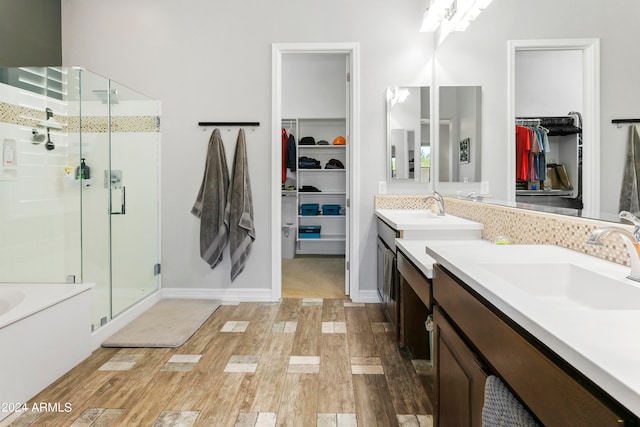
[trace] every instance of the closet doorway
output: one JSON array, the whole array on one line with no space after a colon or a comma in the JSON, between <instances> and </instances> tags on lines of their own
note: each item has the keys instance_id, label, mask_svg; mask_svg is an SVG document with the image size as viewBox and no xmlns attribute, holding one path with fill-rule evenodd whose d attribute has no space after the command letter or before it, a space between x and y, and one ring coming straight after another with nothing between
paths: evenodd
<instances>
[{"instance_id":1,"label":"closet doorway","mask_svg":"<svg viewBox=\"0 0 640 427\"><path fill-rule=\"evenodd\" d=\"M566 115L576 118L575 123L582 129L580 137L565 138L579 148L572 151L574 174L574 179L580 187L578 195L583 205L582 210L587 213L600 212L600 120L599 105L600 101L599 50L599 39L550 39L548 40L513 40L508 42L508 138L507 153L509 159L516 159L516 138L514 130L522 111L526 111L526 118L537 117L539 111L548 116ZM546 100L530 93L536 88L523 88L523 82L531 72L521 65L527 72L519 72L518 64L526 63L526 58L541 60L548 64L554 61L565 61L557 66L558 74L567 69L574 69L573 78L581 83L572 98L580 100L578 109L552 111L543 111L555 102L559 105L567 105L567 99ZM511 201L516 201L516 169L515 162L508 162L507 173L508 193ZM560 81L555 79L540 83L545 85L544 89L556 95L567 92L558 88L554 91L548 88ZM561 150L569 150L563 142L560 149L553 154L562 162L569 156L561 154ZM579 58L577 66L566 67L567 60L575 62L573 58ZM518 93L534 103L524 104L518 97ZM576 194L572 194L566 197L576 198ZM567 74L563 79L572 79ZM549 117L554 120L559 117Z\"/></svg>"},{"instance_id":2,"label":"closet doorway","mask_svg":"<svg viewBox=\"0 0 640 427\"><path fill-rule=\"evenodd\" d=\"M354 262L357 249L351 244L357 232L351 226L356 210L356 166L353 161L357 142L355 119L357 84L357 44L274 44L273 49L273 82L272 219L272 295L275 301L282 297L297 298L351 298L357 301L357 266Z\"/></svg>"}]
</instances>

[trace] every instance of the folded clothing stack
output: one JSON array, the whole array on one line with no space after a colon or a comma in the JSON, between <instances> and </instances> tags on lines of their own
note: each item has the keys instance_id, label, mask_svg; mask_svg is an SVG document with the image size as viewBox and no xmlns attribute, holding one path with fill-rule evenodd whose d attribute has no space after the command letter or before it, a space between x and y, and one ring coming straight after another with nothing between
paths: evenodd
<instances>
[{"instance_id":1,"label":"folded clothing stack","mask_svg":"<svg viewBox=\"0 0 640 427\"><path fill-rule=\"evenodd\" d=\"M322 169L320 162L320 161L316 160L316 159L305 156L301 156L299 159L299 165L298 165L300 169Z\"/></svg>"},{"instance_id":2,"label":"folded clothing stack","mask_svg":"<svg viewBox=\"0 0 640 427\"><path fill-rule=\"evenodd\" d=\"M336 159L330 159L325 166L325 169L344 169L344 165L343 164L340 160Z\"/></svg>"}]
</instances>

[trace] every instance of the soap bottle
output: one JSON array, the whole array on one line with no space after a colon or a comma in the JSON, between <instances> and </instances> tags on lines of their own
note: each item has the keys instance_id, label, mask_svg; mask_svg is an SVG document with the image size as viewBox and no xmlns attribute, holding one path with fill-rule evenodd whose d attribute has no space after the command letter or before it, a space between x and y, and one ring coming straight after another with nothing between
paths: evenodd
<instances>
[{"instance_id":1,"label":"soap bottle","mask_svg":"<svg viewBox=\"0 0 640 427\"><path fill-rule=\"evenodd\" d=\"M14 157L15 157L15 153L10 143L6 142L4 143L3 156L3 166L6 167L11 167L15 166Z\"/></svg>"},{"instance_id":2,"label":"soap bottle","mask_svg":"<svg viewBox=\"0 0 640 427\"><path fill-rule=\"evenodd\" d=\"M81 158L81 163L76 169L76 179L86 179L84 180L90 179L90 168L85 162L85 158Z\"/></svg>"}]
</instances>

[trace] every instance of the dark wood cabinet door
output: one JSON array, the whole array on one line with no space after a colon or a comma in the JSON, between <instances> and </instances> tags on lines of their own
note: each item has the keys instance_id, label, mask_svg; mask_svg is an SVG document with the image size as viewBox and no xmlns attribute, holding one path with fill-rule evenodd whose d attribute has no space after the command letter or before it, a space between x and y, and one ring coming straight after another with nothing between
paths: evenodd
<instances>
[{"instance_id":1,"label":"dark wood cabinet door","mask_svg":"<svg viewBox=\"0 0 640 427\"><path fill-rule=\"evenodd\" d=\"M435 306L434 311L435 333L435 359L437 376L436 383L435 425L445 427L482 427L482 409L484 398L484 387L487 375L482 364L449 323L439 308Z\"/></svg>"},{"instance_id":2,"label":"dark wood cabinet door","mask_svg":"<svg viewBox=\"0 0 640 427\"><path fill-rule=\"evenodd\" d=\"M429 336L425 326L426 321L431 309L431 282L421 274L415 266L401 252L397 252L397 266L399 281L399 345L408 350L412 358L419 359L432 359L429 347Z\"/></svg>"}]
</instances>

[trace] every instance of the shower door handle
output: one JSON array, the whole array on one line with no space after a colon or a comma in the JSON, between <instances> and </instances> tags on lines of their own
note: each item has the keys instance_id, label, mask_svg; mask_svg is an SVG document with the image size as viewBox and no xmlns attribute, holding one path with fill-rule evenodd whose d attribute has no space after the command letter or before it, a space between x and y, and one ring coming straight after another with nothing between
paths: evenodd
<instances>
[{"instance_id":1,"label":"shower door handle","mask_svg":"<svg viewBox=\"0 0 640 427\"><path fill-rule=\"evenodd\" d=\"M121 200L120 211L118 211L114 212L112 208L110 210L110 214L113 215L124 215L126 212L126 187L122 186L120 190L121 190Z\"/></svg>"}]
</instances>

